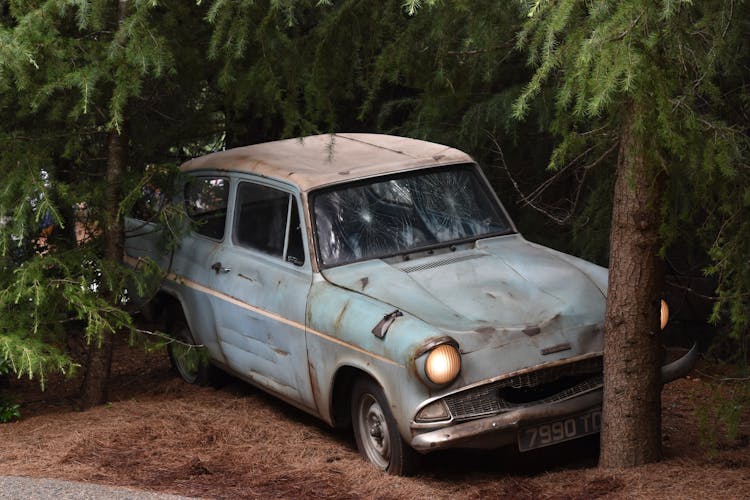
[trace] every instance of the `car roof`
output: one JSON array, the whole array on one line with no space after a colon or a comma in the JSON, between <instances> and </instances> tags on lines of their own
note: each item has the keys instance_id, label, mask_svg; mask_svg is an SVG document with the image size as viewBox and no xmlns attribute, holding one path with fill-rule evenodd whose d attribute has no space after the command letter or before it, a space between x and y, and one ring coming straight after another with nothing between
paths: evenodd
<instances>
[{"instance_id":1,"label":"car roof","mask_svg":"<svg viewBox=\"0 0 750 500\"><path fill-rule=\"evenodd\" d=\"M202 170L221 170L251 173L287 181L297 185L301 191L308 191L326 185L383 174L416 169L422 167L472 162L472 158L462 151L443 145L404 137L376 134L345 133L318 135L277 141L235 148L191 159L180 167L184 173Z\"/></svg>"}]
</instances>

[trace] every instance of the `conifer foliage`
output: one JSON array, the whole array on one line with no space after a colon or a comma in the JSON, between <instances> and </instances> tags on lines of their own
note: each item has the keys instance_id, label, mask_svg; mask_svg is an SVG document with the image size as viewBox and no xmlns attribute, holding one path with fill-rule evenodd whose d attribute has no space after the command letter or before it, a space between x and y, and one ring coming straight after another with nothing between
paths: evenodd
<instances>
[{"instance_id":1,"label":"conifer foliage","mask_svg":"<svg viewBox=\"0 0 750 500\"><path fill-rule=\"evenodd\" d=\"M747 3L739 2L651 2L647 1L589 2L564 0L559 2L538 1L529 6L527 22L518 43L528 51L535 73L514 107L515 115L521 119L545 84L555 88L555 119L552 130L561 136L550 163L552 170L576 157L590 158L608 151L616 152L614 200L610 240L610 274L605 337L605 385L601 464L606 467L632 466L656 460L660 457L660 399L658 322L656 310L663 284L663 256L673 241L695 237L679 230L702 220L712 222L704 225L705 245L716 255L723 255L715 270L728 277L747 267L731 256L736 239L729 246L720 233L748 207L726 209L727 201L741 197L747 185L748 138L747 117L728 106L738 93L748 96L747 37L749 32ZM726 294L722 297L735 311L743 289L737 287L734 298ZM743 76L737 76L737 61L744 61ZM735 317L735 325L741 329L747 322Z\"/></svg>"},{"instance_id":2,"label":"conifer foliage","mask_svg":"<svg viewBox=\"0 0 750 500\"><path fill-rule=\"evenodd\" d=\"M716 263L707 270L719 276L720 295L715 314L728 309L737 335L747 335L746 240L748 165L748 113L750 69L748 2L626 1L539 0L520 3L528 18L516 39L518 48L528 54L528 63L534 72L512 108L515 118L522 120L532 114L553 112L548 128L557 138L548 167L553 173L577 164L584 173L594 168L610 170L597 181L612 194L612 220L610 236L610 273L605 342L605 419L602 435L602 466L632 466L660 458L660 396L657 306L663 285L664 257L673 243L686 241L708 250ZM422 2L408 2L406 7L415 11ZM600 203L594 211L608 212ZM442 2L424 2L434 7Z\"/></svg>"},{"instance_id":3,"label":"conifer foliage","mask_svg":"<svg viewBox=\"0 0 750 500\"><path fill-rule=\"evenodd\" d=\"M162 121L156 113L171 106L166 101L176 98L165 95L156 82L178 79L177 70L191 63L176 63L175 53L187 57L189 50L180 45L203 14L195 4L152 0L4 0L0 2L0 163L4 181L0 193L0 357L15 374L43 380L49 369L68 373L77 368L65 349L72 332L83 331L91 353L108 344L108 338L117 331L132 329L132 319L123 306L127 303L126 290L143 292L150 272L131 273L121 265L120 222L126 207L122 202L128 186L137 190L145 166L126 162L129 155L142 160L145 147L126 138L142 138L145 127ZM95 404L105 399L107 368L96 375L106 379L94 389L84 389L84 406ZM147 145L164 150L150 161L163 161L173 145L164 140L157 146L144 140ZM119 154L119 171L111 176L112 154ZM187 99L196 85L186 84L182 97ZM168 119L174 128L180 128L179 116ZM119 152L113 150L113 137L119 138Z\"/></svg>"},{"instance_id":4,"label":"conifer foliage","mask_svg":"<svg viewBox=\"0 0 750 500\"><path fill-rule=\"evenodd\" d=\"M613 217L609 262L612 272L607 323L609 386L618 402L647 395L644 408L621 413L657 415L648 422L633 420L630 430L650 429L645 449L625 451L608 464L633 464L658 458L658 331L656 321L664 258L673 246L692 246L708 253L719 287L715 315L731 319L736 337L748 343L750 280L746 242L750 236L750 140L750 5L747 1L627 0L445 1L275 0L0 0L0 313L0 358L14 373L39 378L48 370L68 372L76 368L64 349L70 331L81 330L94 347L115 331L132 328L125 291L147 287L142 268L135 276L119 264L119 221L155 167L215 149L328 131L359 131L395 133L451 144L469 151L484 163L504 165L517 178L510 184L502 168L487 172L506 202L517 187L550 186L552 180L567 179L551 192L559 202L545 211L555 220L552 232L523 215L515 219L528 235L565 235L559 225L572 223L579 248L606 257L607 235ZM540 206L538 197L520 195L520 205ZM120 173L104 181L115 159ZM627 359L643 359L644 366L628 366ZM641 284L629 278L644 273L649 277Z\"/></svg>"}]
</instances>

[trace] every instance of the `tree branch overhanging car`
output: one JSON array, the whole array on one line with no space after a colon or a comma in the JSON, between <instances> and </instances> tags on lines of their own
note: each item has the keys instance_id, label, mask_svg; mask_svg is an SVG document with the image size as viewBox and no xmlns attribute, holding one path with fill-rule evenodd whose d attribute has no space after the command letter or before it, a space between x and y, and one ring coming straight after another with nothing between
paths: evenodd
<instances>
[{"instance_id":1,"label":"tree branch overhanging car","mask_svg":"<svg viewBox=\"0 0 750 500\"><path fill-rule=\"evenodd\" d=\"M279 141L218 152L188 161L180 168L187 176L181 195L193 226L172 255L159 254L159 225L129 218L125 259L133 266L144 256L155 259L169 272L150 308L161 312L177 342L170 344L170 356L179 374L190 383L208 383L216 366L334 425L352 426L360 453L377 467L397 475L413 472L419 454L452 447L487 448L514 445L525 451L599 432L602 385L602 345L607 269L523 240L475 162L466 154L450 147L407 138L372 134L331 134ZM662 369L664 383L684 375L693 366L696 350ZM188 345L203 345L204 356Z\"/></svg>"}]
</instances>

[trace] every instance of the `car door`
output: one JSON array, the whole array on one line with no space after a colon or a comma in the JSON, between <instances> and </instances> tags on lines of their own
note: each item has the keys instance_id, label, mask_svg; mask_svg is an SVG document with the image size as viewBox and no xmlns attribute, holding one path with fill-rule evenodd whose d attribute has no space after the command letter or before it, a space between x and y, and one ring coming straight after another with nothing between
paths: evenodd
<instances>
[{"instance_id":1,"label":"car door","mask_svg":"<svg viewBox=\"0 0 750 500\"><path fill-rule=\"evenodd\" d=\"M234 185L231 236L214 256L211 266L213 271L213 288L228 299L214 314L221 348L229 366L240 375L282 396L311 409L315 408L308 370L305 330L306 302L312 279L312 274L304 234L303 220L297 194L283 185L240 178Z\"/></svg>"},{"instance_id":2,"label":"car door","mask_svg":"<svg viewBox=\"0 0 750 500\"><path fill-rule=\"evenodd\" d=\"M170 254L169 261L166 266L172 276L167 282L166 287L173 289L182 302L184 313L190 325L195 342L205 346L214 360L225 362L216 334L212 311L215 298L211 288L215 276L209 265L215 261L215 255L225 241L229 239L226 232L228 206L230 194L230 178L225 174L217 174L207 172L192 176L186 181L183 192L185 209L190 221L190 229L183 237L179 250Z\"/></svg>"}]
</instances>

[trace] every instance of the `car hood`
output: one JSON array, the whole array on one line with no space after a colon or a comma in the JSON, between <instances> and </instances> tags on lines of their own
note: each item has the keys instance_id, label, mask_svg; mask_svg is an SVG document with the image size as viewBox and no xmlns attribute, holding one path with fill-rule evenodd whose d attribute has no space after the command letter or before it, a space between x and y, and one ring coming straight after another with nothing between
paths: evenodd
<instances>
[{"instance_id":1,"label":"car hood","mask_svg":"<svg viewBox=\"0 0 750 500\"><path fill-rule=\"evenodd\" d=\"M592 347L590 338L597 337L604 317L605 297L602 286L606 286L606 270L576 258L527 242L517 234L478 242L473 248L395 263L373 260L348 265L323 271L325 278L332 283L389 304L455 337L464 353L500 346L521 339L536 344L534 351L550 349L563 344L570 345L568 356L600 348L600 340ZM594 278L586 267L602 271Z\"/></svg>"}]
</instances>

